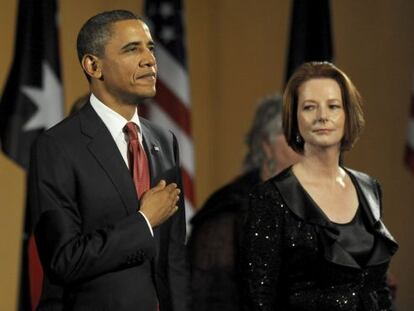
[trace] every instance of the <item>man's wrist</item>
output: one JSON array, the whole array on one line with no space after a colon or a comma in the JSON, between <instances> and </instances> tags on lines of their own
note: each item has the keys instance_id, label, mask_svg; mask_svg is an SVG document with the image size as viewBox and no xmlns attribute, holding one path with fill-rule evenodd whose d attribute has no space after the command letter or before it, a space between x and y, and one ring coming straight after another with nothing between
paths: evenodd
<instances>
[{"instance_id":1,"label":"man's wrist","mask_svg":"<svg viewBox=\"0 0 414 311\"><path fill-rule=\"evenodd\" d=\"M144 218L148 226L152 236L154 237L154 235L152 227L148 219L144 213L140 211L137 212L140 213Z\"/></svg>"}]
</instances>

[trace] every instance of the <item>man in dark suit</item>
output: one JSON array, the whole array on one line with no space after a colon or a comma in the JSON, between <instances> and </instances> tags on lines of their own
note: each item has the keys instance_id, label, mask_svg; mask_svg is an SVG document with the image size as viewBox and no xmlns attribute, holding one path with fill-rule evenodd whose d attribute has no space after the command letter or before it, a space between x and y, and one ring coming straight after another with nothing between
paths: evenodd
<instances>
[{"instance_id":1,"label":"man in dark suit","mask_svg":"<svg viewBox=\"0 0 414 311\"><path fill-rule=\"evenodd\" d=\"M118 10L99 14L88 20L79 32L77 43L79 59L89 82L91 94L90 100L81 110L41 135L33 148L29 178L29 201L31 210L38 216L35 235L45 275L40 310L142 310L146 311L187 310L187 266L185 256L185 215L179 167L178 145L174 134L158 127L146 120L138 117L137 104L144 98L154 96L157 69L154 54L154 43L148 28L145 23L130 12Z\"/></svg>"}]
</instances>

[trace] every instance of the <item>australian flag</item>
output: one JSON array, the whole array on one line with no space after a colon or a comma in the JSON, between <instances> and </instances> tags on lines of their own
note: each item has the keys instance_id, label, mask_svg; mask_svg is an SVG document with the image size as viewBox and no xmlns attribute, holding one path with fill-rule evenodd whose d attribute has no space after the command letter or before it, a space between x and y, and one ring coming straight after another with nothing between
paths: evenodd
<instances>
[{"instance_id":1,"label":"australian flag","mask_svg":"<svg viewBox=\"0 0 414 311\"><path fill-rule=\"evenodd\" d=\"M288 55L288 62L286 72L286 83L294 71L294 70L304 62L315 61L328 61L332 62L333 58L333 49L331 29L330 6L330 0L294 0L292 9L289 50Z\"/></svg>"},{"instance_id":2,"label":"australian flag","mask_svg":"<svg viewBox=\"0 0 414 311\"><path fill-rule=\"evenodd\" d=\"M27 171L29 163L30 145L40 132L57 123L63 116L63 102L58 45L57 18L57 5L55 0L44 0L40 1L26 0L20 0L18 15L14 58L9 77L1 98L0 107L0 129L1 147L4 153Z\"/></svg>"},{"instance_id":3,"label":"australian flag","mask_svg":"<svg viewBox=\"0 0 414 311\"><path fill-rule=\"evenodd\" d=\"M14 58L9 76L0 101L0 138L2 151L24 169L28 170L30 149L32 143L39 133L52 126L63 118L63 100L58 46L57 9L56 0L19 0ZM42 272L32 235L33 219L36 216L26 209L24 232L23 236L19 310L33 310L36 306L41 292Z\"/></svg>"}]
</instances>

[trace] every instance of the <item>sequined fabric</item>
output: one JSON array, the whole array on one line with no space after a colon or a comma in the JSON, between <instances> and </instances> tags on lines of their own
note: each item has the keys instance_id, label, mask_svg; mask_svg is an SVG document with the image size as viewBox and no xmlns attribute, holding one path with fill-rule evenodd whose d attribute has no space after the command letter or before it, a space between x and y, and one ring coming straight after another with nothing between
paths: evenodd
<instances>
[{"instance_id":1,"label":"sequined fabric","mask_svg":"<svg viewBox=\"0 0 414 311\"><path fill-rule=\"evenodd\" d=\"M325 237L327 230L317 225L305 221L292 212L286 204L274 183L270 180L256 188L251 195L250 206L242 246L241 266L246 310L308 311L334 311L338 310L354 311L365 310L369 311L392 310L390 294L386 284L385 277L389 260L370 266L359 268L342 265L328 261L324 256L324 249L329 248L329 240Z\"/></svg>"}]
</instances>

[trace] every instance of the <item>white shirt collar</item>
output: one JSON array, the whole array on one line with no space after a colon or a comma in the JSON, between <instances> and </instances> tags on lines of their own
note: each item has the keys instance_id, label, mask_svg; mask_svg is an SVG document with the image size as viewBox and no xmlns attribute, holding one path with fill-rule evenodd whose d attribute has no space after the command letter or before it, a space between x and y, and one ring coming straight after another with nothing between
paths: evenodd
<instances>
[{"instance_id":1,"label":"white shirt collar","mask_svg":"<svg viewBox=\"0 0 414 311\"><path fill-rule=\"evenodd\" d=\"M91 105L98 115L102 120L108 129L115 141L120 137L125 135L123 131L124 126L129 122L134 122L138 127L138 134L140 143L142 144L142 133L140 121L138 116L137 109L136 109L134 114L130 121L128 120L107 106L102 102L91 92L90 101Z\"/></svg>"}]
</instances>

